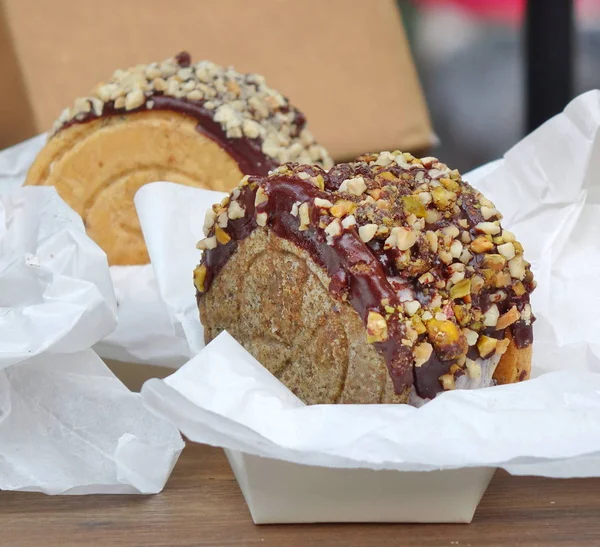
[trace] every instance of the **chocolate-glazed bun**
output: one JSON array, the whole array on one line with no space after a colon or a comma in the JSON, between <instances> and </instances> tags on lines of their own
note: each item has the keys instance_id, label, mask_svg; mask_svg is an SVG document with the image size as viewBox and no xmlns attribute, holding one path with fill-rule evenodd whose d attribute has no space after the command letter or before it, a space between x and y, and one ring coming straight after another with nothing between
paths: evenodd
<instances>
[{"instance_id":1,"label":"chocolate-glazed bun","mask_svg":"<svg viewBox=\"0 0 600 547\"><path fill-rule=\"evenodd\" d=\"M419 159L396 151L362 156L354 163L340 164L327 171L315 166L285 164L264 177L245 177L236 189L206 215L205 238L197 246L204 251L194 276L201 319L208 342L225 329L306 403L421 403L445 390L482 387L525 380L530 374L533 317L528 297L536 285L519 241L500 225L501 215L490 201L461 179L461 175L433 157Z\"/></svg>"},{"instance_id":2,"label":"chocolate-glazed bun","mask_svg":"<svg viewBox=\"0 0 600 547\"><path fill-rule=\"evenodd\" d=\"M149 261L133 202L136 191L146 183L161 180L223 191L232 189L245 174L263 174L287 161L319 164L328 168L332 163L325 149L318 145L307 128L304 116L279 93L266 85L263 77L255 74L243 74L207 61L192 64L188 54L184 53L165 61L116 71L108 83L99 83L89 96L80 98L60 116L46 145L37 157L28 174L26 185L55 185L62 198L83 217L88 234L106 251L110 264L141 264Z\"/></svg>"}]
</instances>

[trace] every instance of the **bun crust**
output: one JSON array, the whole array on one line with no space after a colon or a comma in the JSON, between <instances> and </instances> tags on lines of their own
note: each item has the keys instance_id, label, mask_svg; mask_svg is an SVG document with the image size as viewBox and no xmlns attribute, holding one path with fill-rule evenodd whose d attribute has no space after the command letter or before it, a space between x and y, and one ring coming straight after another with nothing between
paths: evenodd
<instances>
[{"instance_id":1,"label":"bun crust","mask_svg":"<svg viewBox=\"0 0 600 547\"><path fill-rule=\"evenodd\" d=\"M192 118L175 112L157 111L126 114L69 126L53 136L37 157L28 174L26 185L54 185L60 196L83 218L88 235L106 251L110 265L146 264L149 259L134 205L133 199L138 189L146 183L165 180L187 185L225 191L231 189L243 175L235 161L215 142L196 130L197 122Z\"/></svg>"}]
</instances>

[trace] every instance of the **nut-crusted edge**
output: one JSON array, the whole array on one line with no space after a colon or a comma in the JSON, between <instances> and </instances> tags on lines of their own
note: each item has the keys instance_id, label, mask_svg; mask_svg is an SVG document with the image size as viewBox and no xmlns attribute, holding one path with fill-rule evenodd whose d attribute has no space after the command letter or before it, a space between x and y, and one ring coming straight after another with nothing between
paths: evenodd
<instances>
[{"instance_id":1,"label":"nut-crusted edge","mask_svg":"<svg viewBox=\"0 0 600 547\"><path fill-rule=\"evenodd\" d=\"M162 95L200 104L213 113L213 119L220 124L227 137L231 139L241 138L260 139L263 154L281 163L294 161L309 164L319 164L326 168L331 167L333 163L326 150L316 142L312 134L305 126L305 118L281 93L267 86L264 78L256 74L241 74L231 67L223 67L209 61L201 61L193 65L188 54L184 52L175 57L145 65L141 64L125 70L117 70L108 81L99 83L88 96L77 98L72 107L65 109L53 126L52 135L69 123L101 117L107 104L124 113L140 107L150 110L154 107L153 97Z\"/></svg>"}]
</instances>

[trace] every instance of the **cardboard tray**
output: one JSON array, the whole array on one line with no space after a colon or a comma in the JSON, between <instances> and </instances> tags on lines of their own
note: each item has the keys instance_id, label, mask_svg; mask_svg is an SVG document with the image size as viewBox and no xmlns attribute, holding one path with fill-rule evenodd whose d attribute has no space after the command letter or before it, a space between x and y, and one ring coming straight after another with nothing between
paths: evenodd
<instances>
[{"instance_id":1,"label":"cardboard tray","mask_svg":"<svg viewBox=\"0 0 600 547\"><path fill-rule=\"evenodd\" d=\"M384 470L329 468L308 466L254 456L231 450L224 450L244 496L255 524L282 523L357 522L450 523L470 523L477 507L495 472L494 468L473 468L443 471L419 472L404 472Z\"/></svg>"}]
</instances>

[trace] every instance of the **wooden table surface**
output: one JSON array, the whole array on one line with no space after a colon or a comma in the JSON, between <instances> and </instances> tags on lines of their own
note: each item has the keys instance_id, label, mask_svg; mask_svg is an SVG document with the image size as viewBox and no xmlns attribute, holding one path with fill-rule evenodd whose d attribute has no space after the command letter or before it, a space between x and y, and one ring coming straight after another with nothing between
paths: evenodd
<instances>
[{"instance_id":1,"label":"wooden table surface","mask_svg":"<svg viewBox=\"0 0 600 547\"><path fill-rule=\"evenodd\" d=\"M556 480L510 476L504 472L497 472L470 525L390 525L372 524L318 525L272 525L254 526L243 498L222 451L210 447L187 445L165 491L157 496L109 496L49 497L40 494L0 492L0 547L38 546L53 547L90 545L131 546L248 546L301 547L314 545L343 547L418 546L580 546L585 545L600 546L600 479Z\"/></svg>"}]
</instances>

